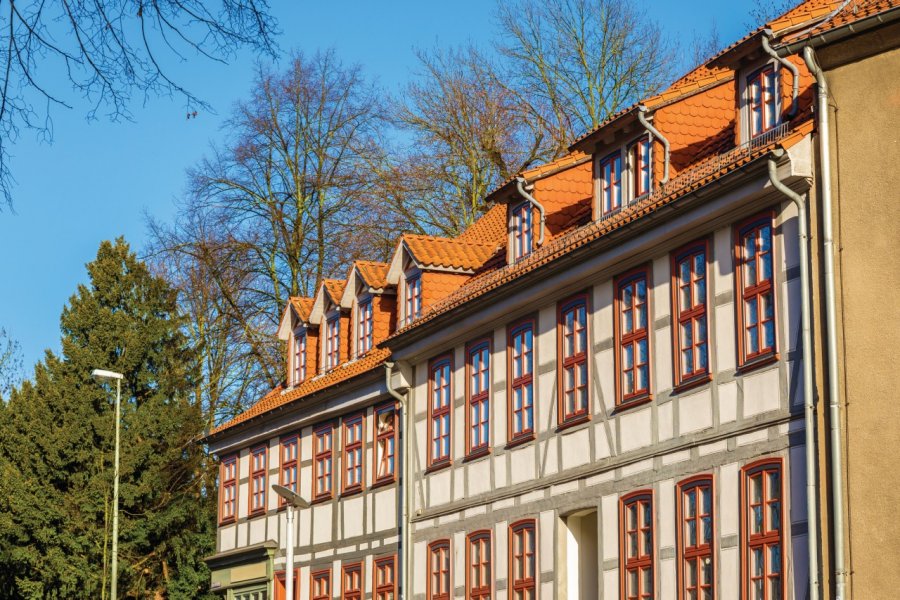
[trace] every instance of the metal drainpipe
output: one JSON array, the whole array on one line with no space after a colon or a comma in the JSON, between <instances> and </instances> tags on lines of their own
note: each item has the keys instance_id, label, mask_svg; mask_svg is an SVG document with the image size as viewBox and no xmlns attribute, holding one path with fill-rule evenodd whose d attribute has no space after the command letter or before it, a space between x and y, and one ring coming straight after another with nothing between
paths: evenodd
<instances>
[{"instance_id":1,"label":"metal drainpipe","mask_svg":"<svg viewBox=\"0 0 900 600\"><path fill-rule=\"evenodd\" d=\"M540 223L539 238L537 242L538 247L542 245L544 241L544 237L546 214L544 208L524 187L527 182L522 176L516 176L517 192L539 210L540 216Z\"/></svg>"},{"instance_id":2,"label":"metal drainpipe","mask_svg":"<svg viewBox=\"0 0 900 600\"><path fill-rule=\"evenodd\" d=\"M790 71L792 76L792 97L791 106L787 114L788 119L793 118L797 112L797 100L799 93L799 70L795 65L785 58L778 55L772 48L770 44L770 40L774 34L771 29L766 29L761 39L763 50L769 55Z\"/></svg>"},{"instance_id":3,"label":"metal drainpipe","mask_svg":"<svg viewBox=\"0 0 900 600\"><path fill-rule=\"evenodd\" d=\"M802 349L805 428L805 440L807 492L808 546L809 556L809 600L819 600L818 532L818 522L816 474L815 404L813 378L810 287L807 214L806 203L803 198L780 181L777 175L777 159L784 155L784 150L778 148L768 160L768 175L773 187L793 202L798 210L798 222L800 253Z\"/></svg>"},{"instance_id":4,"label":"metal drainpipe","mask_svg":"<svg viewBox=\"0 0 900 600\"><path fill-rule=\"evenodd\" d=\"M812 46L805 46L803 55L806 65L816 78L817 86L818 138L819 142L823 232L826 324L828 386L829 404L831 468L834 529L833 538L835 593L836 600L844 600L846 584L844 529L843 467L840 413L840 395L837 350L837 332L835 298L835 270L830 163L828 88L824 73L818 64Z\"/></svg>"},{"instance_id":5,"label":"metal drainpipe","mask_svg":"<svg viewBox=\"0 0 900 600\"><path fill-rule=\"evenodd\" d=\"M410 600L413 596L410 589L411 575L410 571L411 555L411 539L409 510L412 487L411 466L410 454L411 450L410 437L412 429L409 409L406 395L398 393L392 386L391 379L394 363L387 360L385 364L386 376L386 387L391 396L399 402L401 414L403 449L402 447L401 510L402 529L401 542L401 599Z\"/></svg>"},{"instance_id":6,"label":"metal drainpipe","mask_svg":"<svg viewBox=\"0 0 900 600\"><path fill-rule=\"evenodd\" d=\"M637 115L639 121L651 135L657 138L664 145L664 175L659 185L665 185L669 179L670 153L670 145L668 141L646 118L645 114L648 109L643 105L639 105Z\"/></svg>"}]
</instances>

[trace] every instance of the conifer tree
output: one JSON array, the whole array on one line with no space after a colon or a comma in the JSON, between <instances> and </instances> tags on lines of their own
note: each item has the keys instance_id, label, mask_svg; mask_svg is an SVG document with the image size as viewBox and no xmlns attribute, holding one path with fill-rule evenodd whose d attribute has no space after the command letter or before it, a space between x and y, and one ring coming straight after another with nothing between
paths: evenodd
<instances>
[{"instance_id":1,"label":"conifer tree","mask_svg":"<svg viewBox=\"0 0 900 600\"><path fill-rule=\"evenodd\" d=\"M154 276L121 239L101 243L96 260L88 265L89 283L79 286L61 315L62 351L60 357L48 351L43 361L35 367L34 378L13 391L0 416L0 598L108 598L111 537L115 389L90 377L94 367L123 372L120 473L119 588L121 597L160 598L197 598L205 596L209 576L201 558L213 552L215 499L206 491L211 475L203 450L197 443L205 420L191 393L196 375L196 357L185 336L174 292L164 280Z\"/></svg>"}]
</instances>

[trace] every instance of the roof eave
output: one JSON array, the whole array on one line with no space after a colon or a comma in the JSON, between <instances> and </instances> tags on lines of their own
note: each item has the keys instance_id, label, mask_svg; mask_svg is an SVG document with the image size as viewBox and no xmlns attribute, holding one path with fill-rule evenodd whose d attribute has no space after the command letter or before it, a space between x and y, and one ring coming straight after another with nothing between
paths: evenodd
<instances>
[{"instance_id":1,"label":"roof eave","mask_svg":"<svg viewBox=\"0 0 900 600\"><path fill-rule=\"evenodd\" d=\"M811 35L773 48L779 56L784 57L802 52L804 47L809 46L816 48L829 45L850 37L861 34L865 32L900 20L900 5L861 19L824 32Z\"/></svg>"}]
</instances>

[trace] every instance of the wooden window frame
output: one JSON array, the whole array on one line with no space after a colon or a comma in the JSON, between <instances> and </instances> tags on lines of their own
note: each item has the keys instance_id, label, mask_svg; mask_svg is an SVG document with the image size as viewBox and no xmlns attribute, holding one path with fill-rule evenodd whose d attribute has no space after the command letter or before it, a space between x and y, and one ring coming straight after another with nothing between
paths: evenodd
<instances>
[{"instance_id":1,"label":"wooden window frame","mask_svg":"<svg viewBox=\"0 0 900 600\"><path fill-rule=\"evenodd\" d=\"M398 586L397 575L397 554L374 559L373 563L372 600L385 600L389 597L393 600L397 600L397 590ZM386 566L390 566L391 582L388 584L379 584L378 577L380 569Z\"/></svg>"},{"instance_id":2,"label":"wooden window frame","mask_svg":"<svg viewBox=\"0 0 900 600\"><path fill-rule=\"evenodd\" d=\"M434 541L430 543L427 548L426 591L426 600L449 600L454 595L452 573L453 567L453 558L451 552L450 540L448 538ZM436 552L446 553L447 557L447 569L445 570L439 567L438 572L433 569L433 560ZM439 577L444 576L448 589L444 592L435 592L432 581L436 575Z\"/></svg>"},{"instance_id":3,"label":"wooden window frame","mask_svg":"<svg viewBox=\"0 0 900 600\"><path fill-rule=\"evenodd\" d=\"M745 79L745 86L747 101L747 113L748 125L747 129L750 140L769 131L778 125L781 121L780 108L781 84L780 68L774 63L768 63L749 74ZM754 96L754 89L756 85L760 86L760 100L758 105ZM754 115L758 107L759 111L759 130L755 128ZM769 90L769 76L774 80ZM771 122L769 112L770 106L772 111Z\"/></svg>"},{"instance_id":4,"label":"wooden window frame","mask_svg":"<svg viewBox=\"0 0 900 600\"><path fill-rule=\"evenodd\" d=\"M655 555L656 533L654 529L654 506L653 491L649 489L643 489L628 494L620 499L619 506L619 544L620 600L629 600L635 598L639 600L656 598L656 564ZM628 573L634 569L638 570L639 595L628 597L627 583ZM639 503L636 527L635 531L628 529L626 512L632 503ZM630 559L627 555L627 549L628 535L633 532L637 535L637 556ZM641 551L642 545L642 533L648 529L650 533L650 554ZM651 584L652 588L649 592L643 589L643 584L642 572L648 568L651 572ZM650 527L642 527L642 517L648 509L650 513ZM640 503L647 503L647 508L640 508Z\"/></svg>"},{"instance_id":5,"label":"wooden window frame","mask_svg":"<svg viewBox=\"0 0 900 600\"><path fill-rule=\"evenodd\" d=\"M332 581L332 571L331 567L328 567L310 572L310 587L309 594L310 600L332 600L333 596ZM316 595L316 582L320 579L324 579L327 590L327 594Z\"/></svg>"},{"instance_id":6,"label":"wooden window frame","mask_svg":"<svg viewBox=\"0 0 900 600\"><path fill-rule=\"evenodd\" d=\"M281 598L286 598L286 579L287 575L286 571L283 569L274 572L274 579L275 583L274 588L274 599L278 600ZM300 596L299 583L300 569L295 567L293 576L294 582L293 590L294 600L299 600Z\"/></svg>"},{"instance_id":7,"label":"wooden window frame","mask_svg":"<svg viewBox=\"0 0 900 600\"><path fill-rule=\"evenodd\" d=\"M281 437L279 441L279 484L299 494L300 454L300 435L296 433ZM293 459L285 459L285 453L290 445L294 445ZM285 507L287 502L283 497L279 496L278 501L279 508ZM287 476L287 475L293 467L293 482Z\"/></svg>"},{"instance_id":8,"label":"wooden window frame","mask_svg":"<svg viewBox=\"0 0 900 600\"><path fill-rule=\"evenodd\" d=\"M451 354L446 354L433 359L429 363L428 394L428 441L429 445L428 456L428 470L434 470L450 465L452 461L453 443L452 435L453 405L453 378L454 374L453 363L453 358ZM435 390L435 374L437 370L447 368L447 403L436 412L434 408ZM434 448L435 436L435 419L447 415L447 429L443 437L447 437L447 455L435 456Z\"/></svg>"},{"instance_id":9,"label":"wooden window frame","mask_svg":"<svg viewBox=\"0 0 900 600\"><path fill-rule=\"evenodd\" d=\"M365 486L365 413L360 413L343 418L341 428L342 451L341 460L342 486L341 491L342 495L348 495L362 491ZM359 479L357 483L349 484L349 471L352 467L358 471ZM356 441L348 443L348 432L351 427L357 429L359 435ZM358 453L358 459L355 465L351 467L349 459L351 453Z\"/></svg>"},{"instance_id":10,"label":"wooden window frame","mask_svg":"<svg viewBox=\"0 0 900 600\"><path fill-rule=\"evenodd\" d=\"M239 454L231 454L221 459L220 468L219 501L219 524L222 525L235 522L237 517L238 507L238 486L237 486L239 466ZM226 488L231 488L231 510L229 514L225 513L226 506L229 502L226 498ZM233 476L226 478L227 472L230 467L233 471Z\"/></svg>"},{"instance_id":11,"label":"wooden window frame","mask_svg":"<svg viewBox=\"0 0 900 600\"><path fill-rule=\"evenodd\" d=\"M775 281L777 268L774 211L767 211L756 215L737 224L734 230L735 285L738 362L738 371L744 371L773 362L778 360L778 295ZM756 247L754 256L757 281L756 285L746 286L744 280L747 261L744 255L744 239L751 234L755 235L765 226L769 227L771 237L770 242L771 278L760 281L761 273L760 269L759 248ZM751 297L755 299L757 306L757 334L758 351L750 355L747 351L747 341L745 337L747 330L746 316L747 304ZM762 299L766 293L771 293L772 315L771 319L761 320L759 316L763 314ZM772 346L765 348L760 345L764 342L763 324L772 321Z\"/></svg>"},{"instance_id":12,"label":"wooden window frame","mask_svg":"<svg viewBox=\"0 0 900 600\"><path fill-rule=\"evenodd\" d=\"M516 262L529 255L533 250L533 209L531 203L526 201L511 209L512 221L512 262Z\"/></svg>"},{"instance_id":13,"label":"wooden window frame","mask_svg":"<svg viewBox=\"0 0 900 600\"><path fill-rule=\"evenodd\" d=\"M683 246L671 254L671 304L673 319L673 361L675 390L680 391L711 381L709 326L709 240L704 238ZM698 363L697 354L698 346L705 345L706 359L706 367L694 369L689 373L682 373L682 358L683 344L682 327L687 323L691 323L693 342L691 349L695 367ZM689 291L692 304L690 308L683 310L681 306L681 288L680 265L686 260L690 260L690 278ZM696 278L693 257L702 253L704 265L703 285L704 293L702 304L698 304L694 294L694 285L700 278ZM705 323L703 327L704 339L702 343L697 341L697 332L694 327L699 327L700 318Z\"/></svg>"},{"instance_id":14,"label":"wooden window frame","mask_svg":"<svg viewBox=\"0 0 900 600\"><path fill-rule=\"evenodd\" d=\"M314 427L312 439L313 447L312 484L312 501L317 502L331 499L333 496L334 480L334 427L333 423L328 423ZM318 475L318 465L324 461L328 461L329 468L327 478L328 487L327 491L320 492L318 484L320 479ZM318 448L319 439L325 435L329 436L329 440L328 449L320 452Z\"/></svg>"},{"instance_id":15,"label":"wooden window frame","mask_svg":"<svg viewBox=\"0 0 900 600\"><path fill-rule=\"evenodd\" d=\"M357 356L361 356L372 349L374 340L373 335L373 301L371 297L360 301L357 305Z\"/></svg>"},{"instance_id":16,"label":"wooden window frame","mask_svg":"<svg viewBox=\"0 0 900 600\"><path fill-rule=\"evenodd\" d=\"M421 273L415 273L406 277L405 284L405 297L404 301L405 309L405 324L409 324L421 316L422 306L422 280Z\"/></svg>"},{"instance_id":17,"label":"wooden window frame","mask_svg":"<svg viewBox=\"0 0 900 600\"><path fill-rule=\"evenodd\" d=\"M466 439L467 459L485 455L491 451L490 437L492 433L491 420L491 390L492 380L491 376L492 350L492 344L490 338L483 338L470 343L466 347L465 389L466 401ZM486 371L488 380L485 389L477 394L472 393L473 361L474 356L483 352L486 353L486 366L482 371ZM484 441L477 445L473 444L473 434L474 424L472 420L472 412L476 404L480 405L482 418L481 423L486 424L487 430Z\"/></svg>"},{"instance_id":18,"label":"wooden window frame","mask_svg":"<svg viewBox=\"0 0 900 600\"><path fill-rule=\"evenodd\" d=\"M639 198L650 193L653 187L653 165L652 161L653 149L653 141L649 134L645 134L631 142L627 148L629 175L629 179L631 183L631 196L632 200ZM647 175L646 184L642 175L645 171Z\"/></svg>"},{"instance_id":19,"label":"wooden window frame","mask_svg":"<svg viewBox=\"0 0 900 600\"><path fill-rule=\"evenodd\" d=\"M557 304L557 384L558 428L565 428L590 419L591 391L590 380L591 374L589 357L591 344L590 327L590 304L587 292L582 292ZM577 400L579 389L584 389L584 406L580 408L576 406L572 412L568 411L566 380L566 372L573 368L576 378L579 367L584 370L584 386L579 385L577 378L573 380L573 397ZM569 336L565 323L566 315L574 311L575 317L571 334L576 352L571 356L566 356L566 340ZM577 351L577 338L582 331L584 338L584 346L580 352ZM579 307L584 311L584 322L579 330L577 316Z\"/></svg>"},{"instance_id":20,"label":"wooden window frame","mask_svg":"<svg viewBox=\"0 0 900 600\"><path fill-rule=\"evenodd\" d=\"M325 328L325 371L336 368L340 363L340 311L336 314L326 319Z\"/></svg>"},{"instance_id":21,"label":"wooden window frame","mask_svg":"<svg viewBox=\"0 0 900 600\"><path fill-rule=\"evenodd\" d=\"M701 598L702 588L708 587L712 598L716 598L716 541L717 537L714 478L712 474L701 474L679 481L676 488L676 508L677 564L678 600L686 600L688 595L688 580L686 574L689 568L688 561L709 558L711 573L711 584L705 587L701 582L700 572L697 573L696 598ZM686 495L708 487L710 496L710 513L703 513L699 499L695 500L696 511L693 517L685 517L684 506ZM697 543L689 548L685 541L685 526L688 521L694 521ZM701 520L706 515L710 521L711 535L709 543L702 543Z\"/></svg>"},{"instance_id":22,"label":"wooden window frame","mask_svg":"<svg viewBox=\"0 0 900 600\"><path fill-rule=\"evenodd\" d=\"M380 485L396 482L398 414L396 405L393 401L379 406L376 406L374 410L373 429L373 439L375 440L372 459L373 487ZM390 472L386 475L379 475L379 445L384 440L392 440L387 444L391 451L385 455L390 456L393 460ZM389 431L378 433L379 415L386 412L390 412L392 425Z\"/></svg>"},{"instance_id":23,"label":"wooden window frame","mask_svg":"<svg viewBox=\"0 0 900 600\"><path fill-rule=\"evenodd\" d=\"M262 444L251 449L249 456L250 462L250 475L248 489L248 516L253 517L266 513L268 494L267 496L268 476L268 444ZM262 454L262 468L256 469L254 464L256 456ZM261 478L263 482L258 493L254 494L254 483ZM256 499L261 496L261 505L257 507Z\"/></svg>"},{"instance_id":24,"label":"wooden window frame","mask_svg":"<svg viewBox=\"0 0 900 600\"><path fill-rule=\"evenodd\" d=\"M359 561L351 564L342 564L341 571L341 600L363 600L365 594L363 574L364 576L363 562ZM357 573L358 588L349 590L347 586L348 582L347 575L355 572Z\"/></svg>"},{"instance_id":25,"label":"wooden window frame","mask_svg":"<svg viewBox=\"0 0 900 600\"><path fill-rule=\"evenodd\" d=\"M767 457L744 466L741 471L740 501L741 523L741 598L752 598L750 586L752 581L750 570L751 553L754 548L761 547L766 565L763 575L763 599L769 600L767 581L770 577L769 571L768 548L777 545L779 549L781 564L779 574L781 584L780 597L786 598L786 560L784 508L785 492L784 461L781 457ZM763 521L762 533L756 534L750 533L749 525L752 505L749 498L751 477L761 473L762 491ZM778 512L779 529L775 530L767 529L770 522L767 506L773 501L767 498L768 484L767 473L777 472L779 479Z\"/></svg>"},{"instance_id":26,"label":"wooden window frame","mask_svg":"<svg viewBox=\"0 0 900 600\"><path fill-rule=\"evenodd\" d=\"M508 445L523 443L534 439L535 431L534 424L535 414L535 356L536 338L535 333L537 320L532 315L510 325L507 329L507 433ZM526 332L530 330L531 347L529 352L523 353L530 356L528 373L524 373L525 358L523 355L523 374L519 378L514 377L515 371L515 342L518 336ZM519 388L526 389L529 385L531 390L531 404L529 408L531 413L530 426L525 428L526 398L523 392L522 422L523 426L521 431L515 431L515 418L517 412L514 405L515 392Z\"/></svg>"},{"instance_id":27,"label":"wooden window frame","mask_svg":"<svg viewBox=\"0 0 900 600\"><path fill-rule=\"evenodd\" d=\"M468 534L466 538L466 571L465 596L466 600L490 600L493 596L493 587L492 582L495 576L493 569L493 554L492 533L490 529L481 529ZM481 576L486 578L486 584L475 589L472 575L474 569L479 569ZM472 562L475 557L473 550L473 544L479 544L481 548L481 561L477 565Z\"/></svg>"},{"instance_id":28,"label":"wooden window frame","mask_svg":"<svg viewBox=\"0 0 900 600\"><path fill-rule=\"evenodd\" d=\"M614 319L615 351L614 355L616 402L617 408L622 409L651 401L653 388L651 326L652 322L650 265L643 265L616 277L614 281ZM637 389L637 377L634 378L635 391L626 396L623 382L625 374L622 356L625 347L631 345L636 346L641 340L645 340L647 348L647 388ZM637 327L637 321L632 318L632 331L626 335L622 330L623 305L621 299L622 290L627 286L635 284L640 279L644 280L646 295L645 307L646 317L646 326L642 329ZM636 376L639 365L637 352L633 352L633 369ZM633 302L631 310L635 307Z\"/></svg>"},{"instance_id":29,"label":"wooden window frame","mask_svg":"<svg viewBox=\"0 0 900 600\"><path fill-rule=\"evenodd\" d=\"M306 346L307 342L306 331L304 328L303 332L298 335L296 331L292 334L291 338L292 348L292 361L290 373L292 374L292 384L295 386L305 381L306 375Z\"/></svg>"},{"instance_id":30,"label":"wooden window frame","mask_svg":"<svg viewBox=\"0 0 900 600\"><path fill-rule=\"evenodd\" d=\"M619 149L599 160L598 166L600 177L600 193L599 212L602 217L614 214L623 208L624 202L622 179L622 153ZM618 196L617 203L613 206L612 197L613 188L617 186ZM615 175L609 180L607 179L606 168L610 164L610 175ZM617 171L613 167L617 167Z\"/></svg>"},{"instance_id":31,"label":"wooden window frame","mask_svg":"<svg viewBox=\"0 0 900 600\"><path fill-rule=\"evenodd\" d=\"M508 600L515 600L517 592L525 594L530 592L531 600L537 600L540 568L538 552L537 525L535 518L527 518L512 523L509 527L508 550L508 583L509 590ZM531 539L533 545L531 555L533 556L534 568L533 576L519 579L515 578L515 564L520 555L516 552L516 536L527 531L531 531ZM523 543L524 553L522 557L523 564L527 564L529 554Z\"/></svg>"}]
</instances>

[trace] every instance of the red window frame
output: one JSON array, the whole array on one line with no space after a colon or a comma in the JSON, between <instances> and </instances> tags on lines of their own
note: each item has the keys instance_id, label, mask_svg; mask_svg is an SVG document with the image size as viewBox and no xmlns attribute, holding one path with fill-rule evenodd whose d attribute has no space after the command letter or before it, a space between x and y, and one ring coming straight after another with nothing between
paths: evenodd
<instances>
[{"instance_id":1,"label":"red window frame","mask_svg":"<svg viewBox=\"0 0 900 600\"><path fill-rule=\"evenodd\" d=\"M373 467L374 481L372 485L395 481L397 437L397 411L393 402L375 408L373 426L375 443L373 455ZM388 415L384 421L385 429L379 430L384 415Z\"/></svg>"},{"instance_id":2,"label":"red window frame","mask_svg":"<svg viewBox=\"0 0 900 600\"><path fill-rule=\"evenodd\" d=\"M340 356L340 315L338 314L326 320L326 369L331 369L339 366Z\"/></svg>"},{"instance_id":3,"label":"red window frame","mask_svg":"<svg viewBox=\"0 0 900 600\"><path fill-rule=\"evenodd\" d=\"M372 590L373 588L373 600L396 600L397 596L396 559L396 555L374 559Z\"/></svg>"},{"instance_id":4,"label":"red window frame","mask_svg":"<svg viewBox=\"0 0 900 600\"><path fill-rule=\"evenodd\" d=\"M292 370L293 374L293 384L297 385L305 380L306 372L306 331L298 336L296 333L292 336L293 352L293 366Z\"/></svg>"},{"instance_id":5,"label":"red window frame","mask_svg":"<svg viewBox=\"0 0 900 600\"><path fill-rule=\"evenodd\" d=\"M364 456L365 434L365 421L364 414L360 414L342 419L342 495L361 491L364 486Z\"/></svg>"},{"instance_id":6,"label":"red window frame","mask_svg":"<svg viewBox=\"0 0 900 600\"><path fill-rule=\"evenodd\" d=\"M249 496L248 500L249 512L250 516L254 516L265 512L266 508L267 489L268 449L267 445L261 445L251 450L250 455L250 467L251 471L250 482L248 489Z\"/></svg>"},{"instance_id":7,"label":"red window frame","mask_svg":"<svg viewBox=\"0 0 900 600\"><path fill-rule=\"evenodd\" d=\"M280 463L280 476L279 481L282 486L286 487L296 493L299 493L299 434L292 434L281 439L279 447ZM286 501L283 497L279 496L278 504L280 508L286 505Z\"/></svg>"},{"instance_id":8,"label":"red window frame","mask_svg":"<svg viewBox=\"0 0 900 600\"><path fill-rule=\"evenodd\" d=\"M342 581L341 600L362 600L363 592L363 567L361 561L353 564L342 565L342 573L341 577Z\"/></svg>"},{"instance_id":9,"label":"red window frame","mask_svg":"<svg viewBox=\"0 0 900 600\"><path fill-rule=\"evenodd\" d=\"M532 439L534 435L534 342L535 319L530 317L509 326L507 344L508 416L507 438L511 444Z\"/></svg>"},{"instance_id":10,"label":"red window frame","mask_svg":"<svg viewBox=\"0 0 900 600\"><path fill-rule=\"evenodd\" d=\"M238 464L238 456L235 454L223 458L220 465L219 521L220 524L229 523L235 521L237 513L237 486Z\"/></svg>"},{"instance_id":11,"label":"red window frame","mask_svg":"<svg viewBox=\"0 0 900 600\"><path fill-rule=\"evenodd\" d=\"M371 350L373 343L373 312L372 299L370 298L359 303L357 307L358 316L357 330L358 328L357 345L357 355L360 356Z\"/></svg>"},{"instance_id":12,"label":"red window frame","mask_svg":"<svg viewBox=\"0 0 900 600\"><path fill-rule=\"evenodd\" d=\"M429 449L428 462L429 468L438 468L451 464L452 442L452 410L453 396L452 391L453 365L452 356L445 355L432 360L429 366L429 406L428 410L429 420ZM440 381L437 377L440 372Z\"/></svg>"},{"instance_id":13,"label":"red window frame","mask_svg":"<svg viewBox=\"0 0 900 600\"><path fill-rule=\"evenodd\" d=\"M780 79L778 71L774 65L770 64L756 71L747 77L746 84L748 103L748 115L749 125L748 130L751 138L758 136L775 127L778 123L780 116L778 112L778 100L780 93Z\"/></svg>"},{"instance_id":14,"label":"red window frame","mask_svg":"<svg viewBox=\"0 0 900 600\"><path fill-rule=\"evenodd\" d=\"M311 573L310 578L310 600L332 600L331 585L331 568L326 568Z\"/></svg>"},{"instance_id":15,"label":"red window frame","mask_svg":"<svg viewBox=\"0 0 900 600\"><path fill-rule=\"evenodd\" d=\"M739 223L735 229L735 252L738 336L739 368L745 368L777 359L777 297L774 279L776 264L774 253L774 213L770 211Z\"/></svg>"},{"instance_id":16,"label":"red window frame","mask_svg":"<svg viewBox=\"0 0 900 600\"><path fill-rule=\"evenodd\" d=\"M274 589L274 600L286 600L286 571L282 570L275 572L274 580L275 584ZM299 569L294 569L294 583L293 590L294 600L298 600L300 596L299 587Z\"/></svg>"},{"instance_id":17,"label":"red window frame","mask_svg":"<svg viewBox=\"0 0 900 600\"><path fill-rule=\"evenodd\" d=\"M448 538L430 543L428 547L428 577L426 583L426 600L449 600L452 593L452 584L451 575L452 563L450 553L450 542Z\"/></svg>"},{"instance_id":18,"label":"red window frame","mask_svg":"<svg viewBox=\"0 0 900 600\"><path fill-rule=\"evenodd\" d=\"M490 413L491 363L492 351L490 339L483 339L467 345L466 352L466 441L467 455L472 456L480 455L490 451Z\"/></svg>"},{"instance_id":19,"label":"red window frame","mask_svg":"<svg viewBox=\"0 0 900 600\"><path fill-rule=\"evenodd\" d=\"M510 590L509 600L537 600L537 585L539 569L537 553L536 523L535 519L523 519L512 524L509 528L509 573L508 578Z\"/></svg>"},{"instance_id":20,"label":"red window frame","mask_svg":"<svg viewBox=\"0 0 900 600\"><path fill-rule=\"evenodd\" d=\"M643 266L615 278L614 321L614 328L616 340L615 365L616 375L616 401L619 406L637 404L651 399L651 387L652 371L649 329L650 315L650 293L649 266ZM640 381L639 376L641 367L646 369L643 387L638 387ZM641 287L643 283L644 301L640 302L638 293ZM640 345L645 349L645 360L641 362ZM634 317L642 309L643 321ZM630 322L630 329L625 325Z\"/></svg>"},{"instance_id":21,"label":"red window frame","mask_svg":"<svg viewBox=\"0 0 900 600\"><path fill-rule=\"evenodd\" d=\"M615 212L622 208L622 192L621 169L622 156L620 150L602 159L599 164L601 179L600 183L601 189L600 193L601 201L601 215L606 216Z\"/></svg>"},{"instance_id":22,"label":"red window frame","mask_svg":"<svg viewBox=\"0 0 900 600\"><path fill-rule=\"evenodd\" d=\"M317 426L313 434L313 451L314 455L312 475L312 496L314 501L331 498L333 489L333 475L334 459L333 455L334 433L334 426L330 424Z\"/></svg>"},{"instance_id":23,"label":"red window frame","mask_svg":"<svg viewBox=\"0 0 900 600\"><path fill-rule=\"evenodd\" d=\"M512 209L513 233L513 261L517 261L531 253L533 247L532 210L531 203L527 202Z\"/></svg>"},{"instance_id":24,"label":"red window frame","mask_svg":"<svg viewBox=\"0 0 900 600\"><path fill-rule=\"evenodd\" d=\"M672 312L675 317L673 328L673 338L674 378L676 389L707 381L711 378L709 362L708 313L708 240L699 240L679 249L671 255ZM702 272L697 268L702 265Z\"/></svg>"},{"instance_id":25,"label":"red window frame","mask_svg":"<svg viewBox=\"0 0 900 600\"><path fill-rule=\"evenodd\" d=\"M492 596L492 536L490 530L479 530L467 535L466 552L466 600L490 600Z\"/></svg>"},{"instance_id":26,"label":"red window frame","mask_svg":"<svg viewBox=\"0 0 900 600\"><path fill-rule=\"evenodd\" d=\"M631 144L628 149L630 160L632 191L633 197L637 198L651 191L652 183L652 144L649 136L643 136Z\"/></svg>"},{"instance_id":27,"label":"red window frame","mask_svg":"<svg viewBox=\"0 0 900 600\"><path fill-rule=\"evenodd\" d=\"M655 534L653 530L653 491L648 489L634 492L620 499L620 600L650 600L655 597Z\"/></svg>"},{"instance_id":28,"label":"red window frame","mask_svg":"<svg viewBox=\"0 0 900 600\"><path fill-rule=\"evenodd\" d=\"M590 344L589 325L589 306L587 294L581 293L558 304L557 323L558 375L558 422L561 427L579 422L589 417L590 398L588 352Z\"/></svg>"},{"instance_id":29,"label":"red window frame","mask_svg":"<svg viewBox=\"0 0 900 600\"><path fill-rule=\"evenodd\" d=\"M786 597L784 541L784 491L783 460L779 458L766 458L743 467L741 481L741 569L743 594L749 599L769 600ZM762 557L762 571L752 568L760 556ZM754 595L754 588L762 592ZM754 493L759 488L759 497Z\"/></svg>"},{"instance_id":30,"label":"red window frame","mask_svg":"<svg viewBox=\"0 0 900 600\"><path fill-rule=\"evenodd\" d=\"M408 277L406 280L406 310L405 321L407 324L420 317L422 308L421 283L421 275L417 274Z\"/></svg>"},{"instance_id":31,"label":"red window frame","mask_svg":"<svg viewBox=\"0 0 900 600\"><path fill-rule=\"evenodd\" d=\"M676 517L678 525L677 540L678 563L679 567L677 571L679 599L703 598L706 591L711 599L716 597L715 574L715 498L712 474L703 474L680 481L677 486Z\"/></svg>"}]
</instances>

